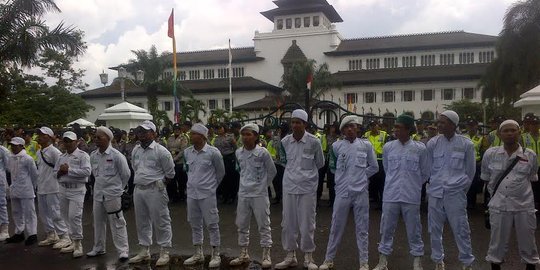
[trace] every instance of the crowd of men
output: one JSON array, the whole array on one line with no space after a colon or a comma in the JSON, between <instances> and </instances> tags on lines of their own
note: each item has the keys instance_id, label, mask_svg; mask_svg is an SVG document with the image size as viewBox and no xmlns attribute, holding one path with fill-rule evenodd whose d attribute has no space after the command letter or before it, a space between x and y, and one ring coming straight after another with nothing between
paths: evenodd
<instances>
[{"instance_id":1,"label":"crowd of men","mask_svg":"<svg viewBox=\"0 0 540 270\"><path fill-rule=\"evenodd\" d=\"M185 200L195 253L183 263L188 266L203 263L204 227L208 232L212 249L209 267L219 267L221 263L218 203L237 205L236 222L240 254L228 264L239 265L250 261L249 240L251 215L256 219L263 255L262 268L286 269L297 265L296 249L304 253L303 266L310 270L333 268L337 249L345 230L350 209L354 216L360 270L368 270L369 204L382 211L377 270L388 269L388 257L392 254L393 237L400 215L405 223L414 270L421 270L424 253L420 207L422 201L427 201L431 254L437 270L444 269L443 229L447 220L452 231L463 269L471 269L474 261L467 210L477 207L477 196L483 192L491 233L486 259L493 269L501 269L511 233L514 227L521 258L527 270L534 269L540 261L535 240L536 212L539 208L538 159L540 148L540 119L532 114L525 115L521 126L517 121L494 117L490 133L482 134L477 121L471 117L462 122L455 111L444 111L435 122L417 121L407 114L401 115L391 124L373 119L363 122L357 116L349 115L320 132L309 123L308 113L300 109L292 112L291 119L275 128L239 123L212 125L186 122L158 129L152 121L145 121L136 128L124 131L111 127L86 128L74 127L69 130L54 131L45 125L30 129L3 129L0 151L0 241L52 247L77 258L83 256L82 218L85 198L93 201L94 246L86 255L92 257L105 254L107 222L120 260L138 263L150 259L150 248L154 238L161 251L156 266L168 265L173 232L168 204ZM325 258L319 267L313 257L317 206L320 206L325 182L329 193L328 205L333 206L332 220ZM287 256L274 266L271 259L270 204L282 204L282 244ZM123 214L123 194L133 194L139 252L130 259L126 223ZM46 237L39 243L37 237L36 194L39 215ZM15 233L10 236L8 230L7 194Z\"/></svg>"}]
</instances>

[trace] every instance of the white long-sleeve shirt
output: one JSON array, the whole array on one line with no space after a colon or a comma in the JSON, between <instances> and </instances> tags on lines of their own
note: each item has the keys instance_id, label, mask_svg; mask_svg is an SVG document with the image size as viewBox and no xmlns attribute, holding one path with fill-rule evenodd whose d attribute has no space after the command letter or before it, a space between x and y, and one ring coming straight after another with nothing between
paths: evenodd
<instances>
[{"instance_id":1,"label":"white long-sleeve shirt","mask_svg":"<svg viewBox=\"0 0 540 270\"><path fill-rule=\"evenodd\" d=\"M216 195L216 190L219 184L222 180L225 174L225 169L222 156L219 150L215 147L205 144L203 148L198 152L192 145L184 150L185 168L188 177L187 188L187 196L192 199L204 199Z\"/></svg>"},{"instance_id":2,"label":"white long-sleeve shirt","mask_svg":"<svg viewBox=\"0 0 540 270\"><path fill-rule=\"evenodd\" d=\"M257 197L268 196L268 187L277 173L275 165L269 152L264 148L257 145L253 150L247 150L243 147L236 150L236 156L239 167L240 177L240 184L238 194L239 197Z\"/></svg>"},{"instance_id":3,"label":"white long-sleeve shirt","mask_svg":"<svg viewBox=\"0 0 540 270\"><path fill-rule=\"evenodd\" d=\"M37 194L53 194L59 192L59 185L54 171L54 167L62 152L52 145L51 145L37 152L37 165L39 177L37 183ZM52 167L47 164L43 159L53 166Z\"/></svg>"},{"instance_id":4,"label":"white long-sleeve shirt","mask_svg":"<svg viewBox=\"0 0 540 270\"><path fill-rule=\"evenodd\" d=\"M316 192L318 185L318 169L322 168L325 162L321 144L319 139L313 135L307 132L305 132L303 137L298 141L294 138L292 134L288 135L282 139L282 146L280 156L282 163L286 164L283 180L283 192L290 194L307 194Z\"/></svg>"},{"instance_id":5,"label":"white long-sleeve shirt","mask_svg":"<svg viewBox=\"0 0 540 270\"><path fill-rule=\"evenodd\" d=\"M386 174L383 198L383 202L400 202L419 205L421 201L421 195L422 185L429 179L430 167L426 147L423 143L412 140L408 140L404 145L398 139L385 144L383 148L383 163L385 174Z\"/></svg>"},{"instance_id":6,"label":"white long-sleeve shirt","mask_svg":"<svg viewBox=\"0 0 540 270\"><path fill-rule=\"evenodd\" d=\"M333 143L330 155L329 164L331 171L335 172L335 191L337 197L345 198L349 196L349 192L361 192L366 190L369 182L368 178L378 172L379 168L376 155L374 151L373 147L369 141L365 139L356 138L352 143L348 140L339 140Z\"/></svg>"},{"instance_id":7,"label":"white long-sleeve shirt","mask_svg":"<svg viewBox=\"0 0 540 270\"><path fill-rule=\"evenodd\" d=\"M124 187L127 185L131 173L125 156L115 149L109 146L102 154L99 149L94 151L90 156L93 174L95 178L94 191L94 200L99 201L105 201L120 197L124 191Z\"/></svg>"},{"instance_id":8,"label":"white long-sleeve shirt","mask_svg":"<svg viewBox=\"0 0 540 270\"><path fill-rule=\"evenodd\" d=\"M32 157L28 155L24 149L16 155L11 155L9 163L9 170L11 174L11 180L10 193L12 198L26 199L31 198L35 198L34 189L36 185L38 176L37 168L34 161Z\"/></svg>"},{"instance_id":9,"label":"white long-sleeve shirt","mask_svg":"<svg viewBox=\"0 0 540 270\"><path fill-rule=\"evenodd\" d=\"M11 155L11 154L8 149L3 146L0 145L0 188L4 187L7 185L6 178L6 174L5 172L8 168L9 159Z\"/></svg>"},{"instance_id":10,"label":"white long-sleeve shirt","mask_svg":"<svg viewBox=\"0 0 540 270\"><path fill-rule=\"evenodd\" d=\"M476 168L475 153L474 146L471 140L461 135L456 134L449 140L443 135L438 135L434 137L427 142L428 155L431 165L430 182L427 188L427 193L431 196L438 198L442 198L444 193L450 193L467 192L471 184L475 174Z\"/></svg>"},{"instance_id":11,"label":"white long-sleeve shirt","mask_svg":"<svg viewBox=\"0 0 540 270\"><path fill-rule=\"evenodd\" d=\"M89 155L85 152L77 148L70 154L66 152L59 156L54 169L55 176L59 170L59 169L62 164L68 164L69 168L67 174L60 177L58 180L59 183L64 183L83 184L87 182L88 178L91 174L91 168L90 159ZM84 188L84 184L80 187Z\"/></svg>"},{"instance_id":12,"label":"white long-sleeve shirt","mask_svg":"<svg viewBox=\"0 0 540 270\"><path fill-rule=\"evenodd\" d=\"M171 179L175 177L174 162L171 153L163 146L154 141L145 149L139 145L135 146L132 152L132 162L135 173L134 178L134 185L148 185L158 181L164 181L166 178Z\"/></svg>"}]
</instances>

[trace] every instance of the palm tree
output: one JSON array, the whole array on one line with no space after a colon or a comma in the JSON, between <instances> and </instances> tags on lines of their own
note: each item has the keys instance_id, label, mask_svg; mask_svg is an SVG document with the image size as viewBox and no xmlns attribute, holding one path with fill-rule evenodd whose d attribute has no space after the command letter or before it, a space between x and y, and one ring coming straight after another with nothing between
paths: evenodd
<instances>
[{"instance_id":1,"label":"palm tree","mask_svg":"<svg viewBox=\"0 0 540 270\"><path fill-rule=\"evenodd\" d=\"M515 3L508 9L504 19L503 29L499 35L499 39L496 48L498 58L489 66L487 71L479 84L485 88L483 99L493 100L497 103L509 104L517 100L522 93L534 87L540 83L540 43L540 0L523 0Z\"/></svg>"},{"instance_id":2,"label":"palm tree","mask_svg":"<svg viewBox=\"0 0 540 270\"><path fill-rule=\"evenodd\" d=\"M211 111L211 115L208 122L213 124L218 123L224 123L229 121L228 111L223 109L217 108L219 109L216 109Z\"/></svg>"},{"instance_id":3,"label":"palm tree","mask_svg":"<svg viewBox=\"0 0 540 270\"><path fill-rule=\"evenodd\" d=\"M246 112L242 111L233 111L231 115L230 116L230 120L243 121L243 120L248 118L248 116Z\"/></svg>"},{"instance_id":4,"label":"palm tree","mask_svg":"<svg viewBox=\"0 0 540 270\"><path fill-rule=\"evenodd\" d=\"M194 122L196 122L200 120L199 116L201 112L202 112L204 116L206 115L205 104L203 101L191 97L190 99L184 102L183 103L184 110L185 114L183 113L182 115Z\"/></svg>"},{"instance_id":5,"label":"palm tree","mask_svg":"<svg viewBox=\"0 0 540 270\"><path fill-rule=\"evenodd\" d=\"M86 47L82 39L83 33L72 26L67 26L62 22L55 27L51 29L42 18L47 12L61 12L53 0L7 0L0 4L0 62L5 67L9 65L18 65L29 67L35 64L41 53L46 49L51 49L63 52L71 56L76 56L81 54L85 51Z\"/></svg>"}]
</instances>

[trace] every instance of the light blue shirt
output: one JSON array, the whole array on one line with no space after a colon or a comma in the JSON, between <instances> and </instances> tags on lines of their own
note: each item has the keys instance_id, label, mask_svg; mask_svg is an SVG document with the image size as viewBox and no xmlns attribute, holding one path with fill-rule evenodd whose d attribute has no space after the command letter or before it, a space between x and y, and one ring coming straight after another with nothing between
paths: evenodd
<instances>
[{"instance_id":1,"label":"light blue shirt","mask_svg":"<svg viewBox=\"0 0 540 270\"><path fill-rule=\"evenodd\" d=\"M93 175L95 176L94 193L94 200L99 201L108 201L120 197L124 191L124 187L127 185L131 173L125 156L115 149L110 146L102 153L98 150L93 151L90 157L91 161Z\"/></svg>"},{"instance_id":2,"label":"light blue shirt","mask_svg":"<svg viewBox=\"0 0 540 270\"><path fill-rule=\"evenodd\" d=\"M456 134L449 140L441 134L434 137L428 141L427 145L429 160L431 165L430 182L427 188L427 193L436 198L442 198L445 193L453 194L451 193L467 192L471 184L475 174L476 166L474 145L471 140L464 136Z\"/></svg>"},{"instance_id":3,"label":"light blue shirt","mask_svg":"<svg viewBox=\"0 0 540 270\"><path fill-rule=\"evenodd\" d=\"M322 168L325 162L321 144L319 139L313 135L307 132L305 132L303 137L298 141L294 138L292 134L288 135L282 139L282 145L280 157L283 164L286 164L283 180L283 192L290 194L307 194L316 192L318 185L318 169Z\"/></svg>"},{"instance_id":4,"label":"light blue shirt","mask_svg":"<svg viewBox=\"0 0 540 270\"><path fill-rule=\"evenodd\" d=\"M379 168L376 155L370 142L366 139L356 138L352 143L345 139L334 142L330 154L329 164L331 171L335 172L335 191L337 197L345 198L348 197L350 192L362 192L366 190L369 183L368 178L378 172Z\"/></svg>"},{"instance_id":5,"label":"light blue shirt","mask_svg":"<svg viewBox=\"0 0 540 270\"><path fill-rule=\"evenodd\" d=\"M59 156L54 169L54 174L56 175L59 169L60 165L64 164L68 164L69 168L67 174L60 177L58 180L59 183L68 183L83 184L87 182L88 178L91 174L91 168L90 159L89 155L85 152L77 148L70 154L66 152ZM82 185L80 189L84 189L84 185Z\"/></svg>"},{"instance_id":6,"label":"light blue shirt","mask_svg":"<svg viewBox=\"0 0 540 270\"><path fill-rule=\"evenodd\" d=\"M238 194L239 197L259 197L268 196L268 187L277 173L276 167L268 150L257 145L254 149L250 151L245 149L244 147L236 150L236 156L239 167L240 179L240 184Z\"/></svg>"},{"instance_id":7,"label":"light blue shirt","mask_svg":"<svg viewBox=\"0 0 540 270\"><path fill-rule=\"evenodd\" d=\"M164 181L166 178L171 179L175 177L174 162L171 153L163 146L154 141L145 149L139 145L136 145L132 153L132 160L133 168L135 173L134 180L134 185L148 185L158 181Z\"/></svg>"},{"instance_id":8,"label":"light blue shirt","mask_svg":"<svg viewBox=\"0 0 540 270\"><path fill-rule=\"evenodd\" d=\"M219 184L222 180L225 174L225 169L222 156L219 150L215 147L205 144L201 150L197 151L193 145L184 150L185 168L188 177L187 188L187 196L192 199L204 199L216 195L216 190Z\"/></svg>"},{"instance_id":9,"label":"light blue shirt","mask_svg":"<svg viewBox=\"0 0 540 270\"><path fill-rule=\"evenodd\" d=\"M383 197L383 202L399 202L419 205L421 201L421 195L422 185L429 179L430 167L426 146L422 143L409 139L404 145L398 140L391 141L385 144L383 148L383 164L386 176Z\"/></svg>"}]
</instances>

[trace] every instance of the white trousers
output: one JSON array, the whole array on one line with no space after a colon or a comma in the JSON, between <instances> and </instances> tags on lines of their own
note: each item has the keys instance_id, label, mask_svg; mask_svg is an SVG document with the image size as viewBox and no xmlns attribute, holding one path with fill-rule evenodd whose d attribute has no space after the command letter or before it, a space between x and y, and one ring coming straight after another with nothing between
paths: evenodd
<instances>
[{"instance_id":1,"label":"white trousers","mask_svg":"<svg viewBox=\"0 0 540 270\"><path fill-rule=\"evenodd\" d=\"M59 195L57 192L52 194L38 194L38 214L41 221L44 227L46 233L50 233L55 232L59 235L65 235L68 231L67 226L62 217L60 209Z\"/></svg>"},{"instance_id":2,"label":"white trousers","mask_svg":"<svg viewBox=\"0 0 540 270\"><path fill-rule=\"evenodd\" d=\"M187 198L187 218L192 230L192 241L193 245L202 245L204 241L203 225L206 225L209 235L211 246L220 246L219 214L216 200L216 196L211 196L204 199L197 199Z\"/></svg>"},{"instance_id":3,"label":"white trousers","mask_svg":"<svg viewBox=\"0 0 540 270\"><path fill-rule=\"evenodd\" d=\"M298 247L297 239L300 234L300 249L304 252L314 252L316 247L314 241L314 233L316 226L316 194L293 194L283 193L282 228L282 241L283 249L287 251L295 251Z\"/></svg>"},{"instance_id":4,"label":"white trousers","mask_svg":"<svg viewBox=\"0 0 540 270\"><path fill-rule=\"evenodd\" d=\"M126 221L124 218L122 211L112 214L108 214L108 212L114 212L121 209L121 198L117 198L107 201L98 201L94 200L93 205L94 229L94 245L93 250L98 251L105 251L106 247L107 220L109 221L113 242L117 250L118 254L129 253L128 239L127 232Z\"/></svg>"},{"instance_id":5,"label":"white trousers","mask_svg":"<svg viewBox=\"0 0 540 270\"><path fill-rule=\"evenodd\" d=\"M37 234L37 218L35 208L35 203L33 198L27 198L23 199L17 198L11 198L11 209L13 220L15 227L15 233L18 234L22 233L26 231L27 235L28 236Z\"/></svg>"},{"instance_id":6,"label":"white trousers","mask_svg":"<svg viewBox=\"0 0 540 270\"><path fill-rule=\"evenodd\" d=\"M144 246L148 246L152 245L152 233L154 228L156 235L156 242L159 246L167 248L172 247L172 235L171 220L168 205L169 199L165 188L154 185L153 187L145 189L141 189L136 186L134 192L134 204L139 245Z\"/></svg>"},{"instance_id":7,"label":"white trousers","mask_svg":"<svg viewBox=\"0 0 540 270\"><path fill-rule=\"evenodd\" d=\"M499 264L503 262L506 253L508 249L508 243L511 233L513 227L515 227L516 237L518 244L519 253L523 262L530 264L539 264L540 262L539 255L537 249L535 237L536 223L535 210L530 211L508 212L490 209L490 214L491 234L489 247L486 258L486 261Z\"/></svg>"},{"instance_id":8,"label":"white trousers","mask_svg":"<svg viewBox=\"0 0 540 270\"><path fill-rule=\"evenodd\" d=\"M236 220L236 224L238 228L238 246L245 247L249 246L250 224L252 212L258 225L258 231L260 235L260 243L261 247L272 247L272 240L270 222L270 204L268 196L263 197L238 197Z\"/></svg>"},{"instance_id":9,"label":"white trousers","mask_svg":"<svg viewBox=\"0 0 540 270\"><path fill-rule=\"evenodd\" d=\"M9 224L9 221L7 207L7 198L6 200L7 193L6 195L7 184L6 180L1 177L0 178L0 225L5 224Z\"/></svg>"},{"instance_id":10,"label":"white trousers","mask_svg":"<svg viewBox=\"0 0 540 270\"><path fill-rule=\"evenodd\" d=\"M368 247L369 225L369 195L367 191L356 193L349 193L348 197L344 197L336 196L333 208L331 227L325 258L327 260L334 260L337 250L337 248L343 236L351 207L354 215L356 238L358 250L358 257L360 263L368 262Z\"/></svg>"},{"instance_id":11,"label":"white trousers","mask_svg":"<svg viewBox=\"0 0 540 270\"><path fill-rule=\"evenodd\" d=\"M79 240L83 239L83 231L82 222L84 203L84 198L86 190L85 188L81 189L69 189L60 187L59 200L60 198L60 208L63 220L65 221L68 227L68 232L72 240Z\"/></svg>"},{"instance_id":12,"label":"white trousers","mask_svg":"<svg viewBox=\"0 0 540 270\"><path fill-rule=\"evenodd\" d=\"M393 240L396 227L401 213L405 224L408 241L411 255L416 257L424 255L424 244L422 240L422 226L420 216L420 205L405 203L384 202L382 206L382 212L380 229L381 237L378 248L380 253L388 256L393 252Z\"/></svg>"},{"instance_id":13,"label":"white trousers","mask_svg":"<svg viewBox=\"0 0 540 270\"><path fill-rule=\"evenodd\" d=\"M429 196L428 201L428 230L430 234L431 244L431 259L437 263L444 261L444 251L442 238L444 225L448 219L448 221L453 233L455 241L459 251L459 259L461 263L467 266L471 265L475 259L472 250L470 234L470 230L466 208L467 201L465 192L450 194L444 194L442 199Z\"/></svg>"}]
</instances>

